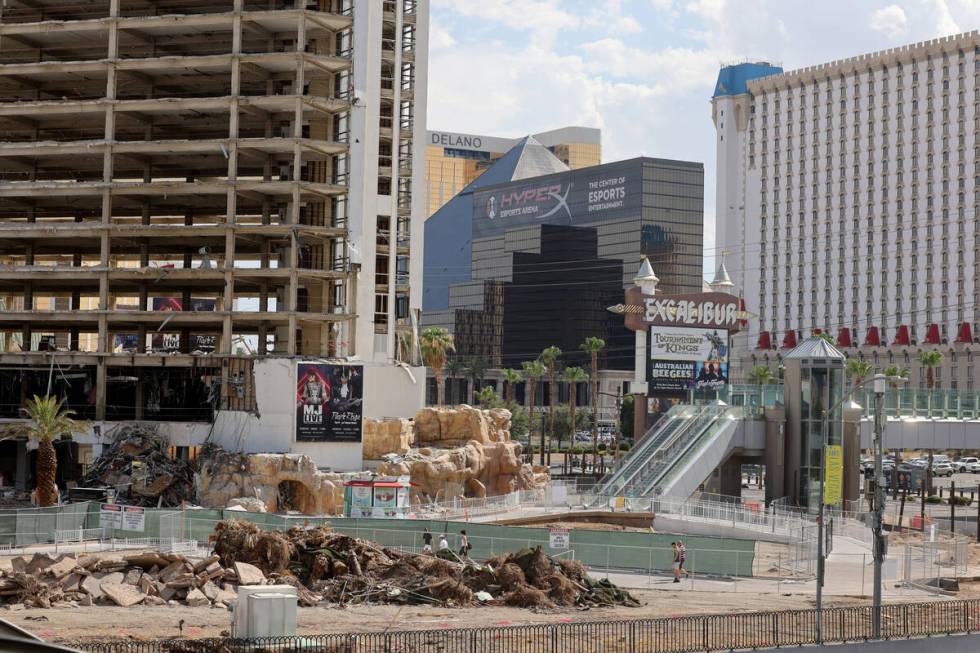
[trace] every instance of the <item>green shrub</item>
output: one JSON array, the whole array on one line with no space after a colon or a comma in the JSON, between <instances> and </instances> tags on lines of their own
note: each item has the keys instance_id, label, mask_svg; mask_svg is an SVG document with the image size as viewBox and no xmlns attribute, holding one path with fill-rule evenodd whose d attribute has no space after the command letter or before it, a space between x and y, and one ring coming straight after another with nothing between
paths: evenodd
<instances>
[{"instance_id":1,"label":"green shrub","mask_svg":"<svg viewBox=\"0 0 980 653\"><path fill-rule=\"evenodd\" d=\"M925 498L925 502L931 504L938 504L942 503L942 499L937 495L930 495Z\"/></svg>"},{"instance_id":2,"label":"green shrub","mask_svg":"<svg viewBox=\"0 0 980 653\"><path fill-rule=\"evenodd\" d=\"M970 497L954 495L948 498L948 503L951 505L964 506L968 506L972 503L972 499Z\"/></svg>"}]
</instances>

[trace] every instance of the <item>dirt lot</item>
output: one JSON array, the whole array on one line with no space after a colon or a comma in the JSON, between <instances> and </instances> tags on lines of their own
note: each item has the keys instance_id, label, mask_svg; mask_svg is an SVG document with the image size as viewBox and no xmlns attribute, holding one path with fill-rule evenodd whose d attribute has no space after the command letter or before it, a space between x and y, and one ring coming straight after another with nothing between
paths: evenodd
<instances>
[{"instance_id":1,"label":"dirt lot","mask_svg":"<svg viewBox=\"0 0 980 653\"><path fill-rule=\"evenodd\" d=\"M638 608L599 608L583 611L573 609L547 612L534 612L517 608L495 607L457 609L410 606L360 606L345 608L299 608L299 630L301 634L416 629L440 629L556 622L605 621L614 619L659 618L692 614L813 608L813 595L753 595L749 601L745 594L724 594L707 592L656 590L635 590L634 594L644 605ZM125 608L92 606L84 608L10 611L0 609L0 616L51 641L106 639L117 637L139 640L182 636L196 638L220 635L229 629L231 612L223 609L206 609L176 606ZM867 603L856 599L833 597L826 600L827 607Z\"/></svg>"}]
</instances>

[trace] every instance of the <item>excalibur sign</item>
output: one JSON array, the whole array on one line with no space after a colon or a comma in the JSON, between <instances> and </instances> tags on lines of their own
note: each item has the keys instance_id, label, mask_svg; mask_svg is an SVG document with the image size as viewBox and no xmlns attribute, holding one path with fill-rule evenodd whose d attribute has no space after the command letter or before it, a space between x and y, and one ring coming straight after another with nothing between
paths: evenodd
<instances>
[{"instance_id":1,"label":"excalibur sign","mask_svg":"<svg viewBox=\"0 0 980 653\"><path fill-rule=\"evenodd\" d=\"M636 331L653 326L686 326L724 329L730 332L738 331L742 322L755 316L739 308L739 298L725 293L702 293L656 297L643 295L638 287L633 287L626 290L626 303L613 305L607 308L610 312L626 316L626 326L632 330Z\"/></svg>"}]
</instances>

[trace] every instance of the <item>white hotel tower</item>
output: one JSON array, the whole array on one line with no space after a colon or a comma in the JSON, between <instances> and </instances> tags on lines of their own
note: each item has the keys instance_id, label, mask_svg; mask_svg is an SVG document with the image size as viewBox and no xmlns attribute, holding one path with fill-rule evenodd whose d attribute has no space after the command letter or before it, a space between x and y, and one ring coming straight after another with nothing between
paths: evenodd
<instances>
[{"instance_id":1,"label":"white hotel tower","mask_svg":"<svg viewBox=\"0 0 980 653\"><path fill-rule=\"evenodd\" d=\"M722 68L712 100L717 137L717 246L728 253L726 265L750 312L759 314L736 346L744 366L778 357L778 352L816 331L830 332L842 347L881 366L896 364L912 368L912 384L921 382L915 358L920 348L939 349L946 359L939 373L945 387L974 388L974 338L980 318L980 235L976 212L980 170L977 166L980 122L980 38L976 31L788 72L767 63L743 63Z\"/></svg>"}]
</instances>

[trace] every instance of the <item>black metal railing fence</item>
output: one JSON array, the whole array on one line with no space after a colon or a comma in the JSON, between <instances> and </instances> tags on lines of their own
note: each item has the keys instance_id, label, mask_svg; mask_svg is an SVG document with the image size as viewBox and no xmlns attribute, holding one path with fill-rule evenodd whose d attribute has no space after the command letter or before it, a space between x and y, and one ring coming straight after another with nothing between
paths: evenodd
<instances>
[{"instance_id":1,"label":"black metal railing fence","mask_svg":"<svg viewBox=\"0 0 980 653\"><path fill-rule=\"evenodd\" d=\"M816 643L816 610L782 611L680 616L667 618L547 624L466 629L418 630L311 635L243 640L226 638L69 642L65 643L87 653L367 653L586 653L598 650L608 653L695 653L705 651L794 646ZM882 611L882 639L896 639L980 631L980 600L886 604ZM872 638L872 607L868 605L823 609L822 621L823 643L863 641Z\"/></svg>"}]
</instances>

